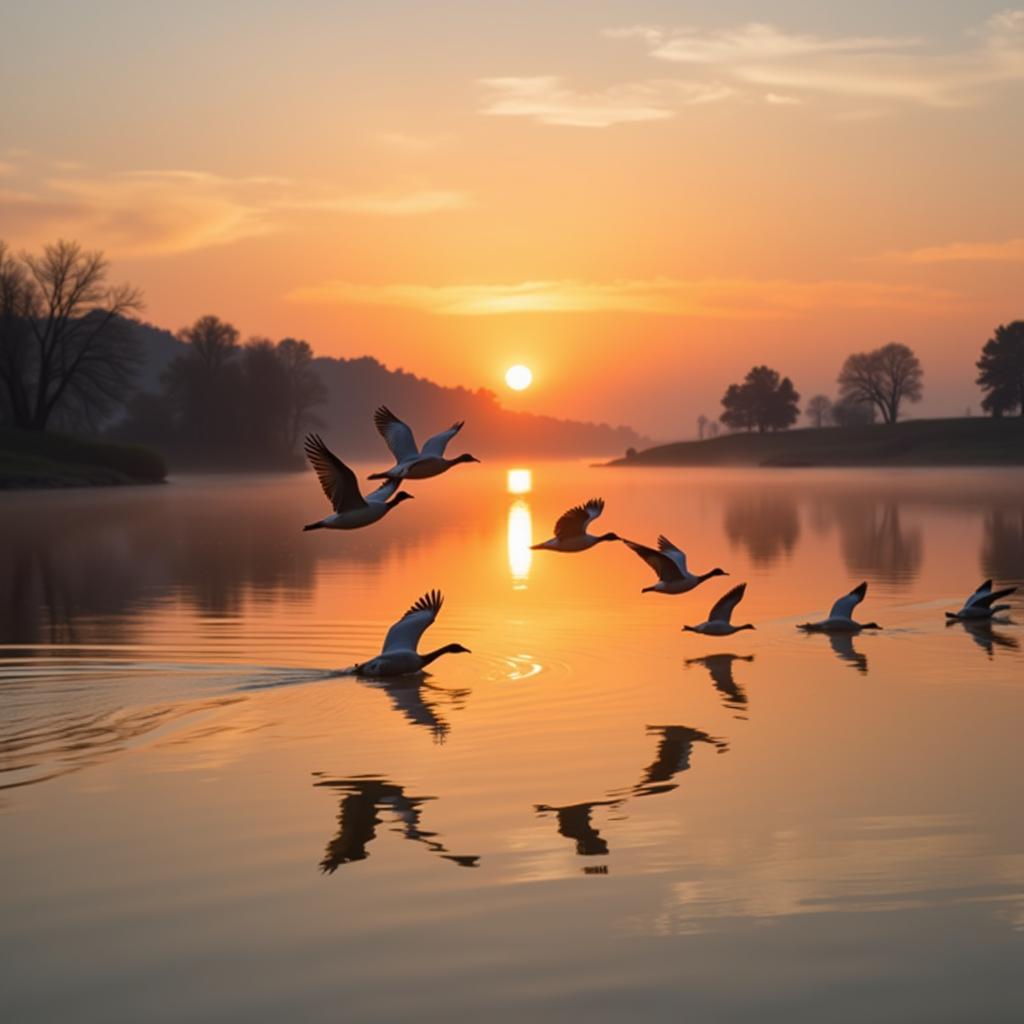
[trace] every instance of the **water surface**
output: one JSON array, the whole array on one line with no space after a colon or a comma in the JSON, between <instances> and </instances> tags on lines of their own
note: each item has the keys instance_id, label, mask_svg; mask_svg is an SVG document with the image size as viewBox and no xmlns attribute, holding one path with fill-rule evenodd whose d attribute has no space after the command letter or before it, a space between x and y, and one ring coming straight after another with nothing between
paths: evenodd
<instances>
[{"instance_id":1,"label":"water surface","mask_svg":"<svg viewBox=\"0 0 1024 1024\"><path fill-rule=\"evenodd\" d=\"M1024 670L1019 598L1004 624L970 628L943 620L984 577L1024 584L1024 472L959 470L839 471L607 470L548 463L470 466L413 486L416 497L374 528L350 534L299 531L324 505L313 476L178 479L165 487L3 495L0 513L0 1013L6 1021L155 1021L520 1021L1019 1021L1024 1013L1024 831L1020 811ZM529 551L566 507L596 494L608 502L598 526L650 544L661 531L685 548L696 571L719 565L731 574L679 598L639 593L654 577L622 544L571 556ZM368 683L336 672L375 653L388 626L421 593L438 586L447 601L424 646L460 641L474 653L439 659L426 682ZM842 641L795 630L863 578L871 585L861 613L886 629ZM750 584L736 617L758 628L724 640L683 634L730 585Z\"/></svg>"}]
</instances>

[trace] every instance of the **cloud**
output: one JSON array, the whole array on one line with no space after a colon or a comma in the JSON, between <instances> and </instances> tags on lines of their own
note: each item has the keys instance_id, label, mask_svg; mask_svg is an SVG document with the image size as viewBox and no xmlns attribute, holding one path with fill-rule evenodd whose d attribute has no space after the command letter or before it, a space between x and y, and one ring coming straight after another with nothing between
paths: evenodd
<instances>
[{"instance_id":1,"label":"cloud","mask_svg":"<svg viewBox=\"0 0 1024 1024\"><path fill-rule=\"evenodd\" d=\"M1000 87L1024 80L1024 11L1006 10L992 17L972 32L959 48L943 50L918 37L854 36L825 37L803 33L789 33L767 24L751 23L735 28L708 32L694 29L637 26L606 32L614 38L640 39L652 57L689 68L696 77L712 73L717 79L732 83L739 93L743 86L861 101L867 99L944 108L973 106L989 100Z\"/></svg>"},{"instance_id":2,"label":"cloud","mask_svg":"<svg viewBox=\"0 0 1024 1024\"><path fill-rule=\"evenodd\" d=\"M769 92L764 95L765 102L775 105L801 105L804 101L798 97L790 95Z\"/></svg>"},{"instance_id":3,"label":"cloud","mask_svg":"<svg viewBox=\"0 0 1024 1024\"><path fill-rule=\"evenodd\" d=\"M407 193L356 195L331 199L318 199L287 202L281 205L291 208L389 217L408 216L463 209L473 206L472 198L464 192L449 190L424 190Z\"/></svg>"},{"instance_id":4,"label":"cloud","mask_svg":"<svg viewBox=\"0 0 1024 1024\"><path fill-rule=\"evenodd\" d=\"M25 173L4 179L13 186L0 190L0 216L6 235L22 244L35 245L59 235L84 237L114 254L150 255L186 252L236 242L283 230L304 213L391 217L417 216L466 208L471 202L469 195L453 190L420 190L373 194L340 194L317 183L267 176L226 177L208 173L179 170L150 170L109 173L68 173L52 176Z\"/></svg>"},{"instance_id":5,"label":"cloud","mask_svg":"<svg viewBox=\"0 0 1024 1024\"><path fill-rule=\"evenodd\" d=\"M351 306L378 306L408 308L436 315L475 316L523 313L583 313L616 312L721 318L764 318L792 316L816 309L893 309L925 313L946 311L959 303L958 295L950 291L921 286L865 281L830 280L811 282L780 280L712 279L688 281L658 278L600 283L572 279L528 281L511 284L481 284L431 285L392 284L378 285L336 281L294 289L286 296L294 302Z\"/></svg>"},{"instance_id":6,"label":"cloud","mask_svg":"<svg viewBox=\"0 0 1024 1024\"><path fill-rule=\"evenodd\" d=\"M432 135L418 135L401 132L379 132L374 137L377 142L402 153L413 155L417 155L438 150L450 143L454 137L451 133L440 133Z\"/></svg>"},{"instance_id":7,"label":"cloud","mask_svg":"<svg viewBox=\"0 0 1024 1024\"><path fill-rule=\"evenodd\" d=\"M887 252L871 258L874 260L897 263L928 265L955 262L1024 262L1024 238L1015 238L997 242L957 242L931 247L924 247L912 250Z\"/></svg>"},{"instance_id":8,"label":"cloud","mask_svg":"<svg viewBox=\"0 0 1024 1024\"><path fill-rule=\"evenodd\" d=\"M579 92L566 87L558 76L483 78L480 83L488 93L479 111L485 115L530 118L544 124L599 128L626 123L663 120L674 117L676 107L717 101L731 95L732 89L715 83L694 83L671 80L651 80L615 85L592 92Z\"/></svg>"}]
</instances>

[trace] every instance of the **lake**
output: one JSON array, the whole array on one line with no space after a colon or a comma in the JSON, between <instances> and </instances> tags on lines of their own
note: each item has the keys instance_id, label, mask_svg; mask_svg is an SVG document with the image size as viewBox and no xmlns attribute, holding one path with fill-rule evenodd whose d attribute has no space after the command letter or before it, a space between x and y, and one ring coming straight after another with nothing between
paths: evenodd
<instances>
[{"instance_id":1,"label":"lake","mask_svg":"<svg viewBox=\"0 0 1024 1024\"><path fill-rule=\"evenodd\" d=\"M313 475L180 479L160 487L0 495L0 1015L6 1021L550 1021L995 1022L1024 1020L1024 816L1021 812L1024 659L1020 593L1004 625L966 627L943 620L986 577L1024 586L1024 470L614 470L555 463L460 466L443 478L410 484L415 496L374 527L351 533L300 530L327 509ZM531 550L565 508L598 494L608 503L596 526L650 544L663 532L688 552L691 568L729 571L683 597L640 593L655 577L623 544L608 543L576 556ZM387 629L419 595L436 586L447 600L423 647L463 642L473 653L439 658L426 682L372 683L336 671L375 654ZM796 631L862 578L870 588L857 616L886 628L844 640ZM723 640L681 633L738 581L749 585L735 619L758 627Z\"/></svg>"}]
</instances>

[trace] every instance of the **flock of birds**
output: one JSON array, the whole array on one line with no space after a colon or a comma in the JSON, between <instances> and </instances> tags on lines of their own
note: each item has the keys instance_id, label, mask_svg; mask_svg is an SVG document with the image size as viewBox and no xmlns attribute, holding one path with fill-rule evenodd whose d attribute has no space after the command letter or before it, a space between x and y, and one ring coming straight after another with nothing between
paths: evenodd
<instances>
[{"instance_id":1,"label":"flock of birds","mask_svg":"<svg viewBox=\"0 0 1024 1024\"><path fill-rule=\"evenodd\" d=\"M305 450L334 512L302 529L355 529L372 525L413 494L399 488L403 480L419 480L438 476L461 463L480 461L468 453L449 459L444 451L464 425L462 420L417 446L412 429L383 405L374 413L374 422L396 461L389 470L371 474L370 479L384 481L364 497L354 472L329 449L318 434L307 435ZM688 593L712 577L729 575L719 567L698 575L688 568L685 552L661 535L655 549L624 538L613 532L592 535L587 529L604 511L604 499L596 498L568 510L556 521L551 539L535 545L531 549L579 554L605 542L622 542L656 573L658 581L642 591L673 595ZM420 672L438 657L448 653L470 653L467 648L455 642L421 655L417 650L424 632L436 619L444 601L440 592L434 589L418 599L388 631L380 655L352 667L353 674L382 678ZM865 599L868 583L863 582L835 601L826 619L797 626L803 631L845 635L883 628L875 622L861 623L852 618L855 608ZM733 613L746 593L746 583L739 583L717 600L702 623L682 626L683 630L717 638L756 628L753 624L733 624ZM994 590L991 578L982 583L956 612L945 612L949 620L970 622L989 619L1011 606L995 603L1015 592L1015 587Z\"/></svg>"}]
</instances>

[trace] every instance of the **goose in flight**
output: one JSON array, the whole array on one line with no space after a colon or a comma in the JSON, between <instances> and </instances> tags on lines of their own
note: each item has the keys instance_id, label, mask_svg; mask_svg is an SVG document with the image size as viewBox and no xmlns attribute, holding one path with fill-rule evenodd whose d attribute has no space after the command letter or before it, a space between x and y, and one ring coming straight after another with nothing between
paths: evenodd
<instances>
[{"instance_id":1,"label":"goose in flight","mask_svg":"<svg viewBox=\"0 0 1024 1024\"><path fill-rule=\"evenodd\" d=\"M862 582L850 592L837 600L833 605L827 618L818 622L801 624L798 628L810 632L839 632L854 633L866 629L882 629L877 623L859 623L852 619L853 609L865 598L868 582Z\"/></svg>"},{"instance_id":2,"label":"goose in flight","mask_svg":"<svg viewBox=\"0 0 1024 1024\"><path fill-rule=\"evenodd\" d=\"M417 648L421 638L426 629L433 624L444 601L440 591L432 590L418 599L398 621L391 627L386 635L381 653L367 662L355 665L351 670L352 674L377 678L399 676L419 672L440 656L449 653L470 653L468 648L453 642L426 654L419 654Z\"/></svg>"},{"instance_id":3,"label":"goose in flight","mask_svg":"<svg viewBox=\"0 0 1024 1024\"><path fill-rule=\"evenodd\" d=\"M319 529L355 529L370 525L381 519L400 502L414 496L402 490L392 496L398 484L389 481L364 498L360 491L354 472L329 450L319 435L311 434L305 438L305 452L317 475L324 492L334 509L333 513L320 520L303 526L304 531Z\"/></svg>"},{"instance_id":4,"label":"goose in flight","mask_svg":"<svg viewBox=\"0 0 1024 1024\"><path fill-rule=\"evenodd\" d=\"M731 617L736 607L745 594L746 583L742 583L734 587L716 602L709 613L707 621L701 623L695 626L683 625L683 631L690 631L712 636L727 636L743 630L752 630L756 628L751 624L735 625L731 624Z\"/></svg>"},{"instance_id":5,"label":"goose in flight","mask_svg":"<svg viewBox=\"0 0 1024 1024\"><path fill-rule=\"evenodd\" d=\"M412 431L406 423L398 418L385 406L381 406L374 412L374 421L378 431L384 438L395 459L395 464L391 469L370 475L370 479L400 480L405 479L424 479L440 475L455 465L466 462L480 462L467 452L452 459L446 458L444 453L448 444L461 429L465 421L455 422L450 428L431 437L424 443L422 450L418 448Z\"/></svg>"},{"instance_id":6,"label":"goose in flight","mask_svg":"<svg viewBox=\"0 0 1024 1024\"><path fill-rule=\"evenodd\" d=\"M659 580L656 584L642 588L642 592L654 592L668 594L682 594L694 589L707 579L722 575L729 575L722 569L717 567L704 574L694 574L688 570L686 554L662 535L658 537L658 546L657 550L623 538L623 542L652 568L658 576Z\"/></svg>"},{"instance_id":7,"label":"goose in flight","mask_svg":"<svg viewBox=\"0 0 1024 1024\"><path fill-rule=\"evenodd\" d=\"M604 511L604 501L600 498L588 500L585 504L573 507L561 515L554 526L554 537L544 542L531 546L531 550L550 550L564 552L582 552L604 541L616 541L621 539L617 534L610 532L600 535L588 534L587 527Z\"/></svg>"},{"instance_id":8,"label":"goose in flight","mask_svg":"<svg viewBox=\"0 0 1024 1024\"><path fill-rule=\"evenodd\" d=\"M984 582L974 593L969 596L960 610L955 613L946 612L947 619L954 620L979 620L990 619L999 612L1008 610L1011 606L1007 604L994 605L995 601L1013 594L1017 588L1011 587L1000 590L993 591L991 578Z\"/></svg>"}]
</instances>

